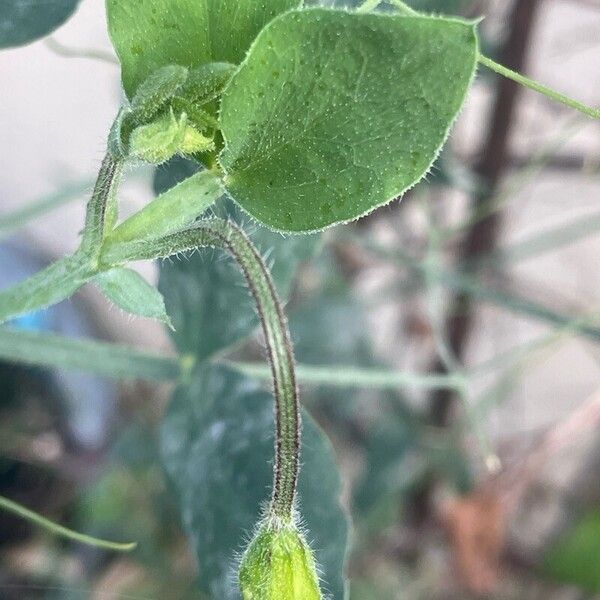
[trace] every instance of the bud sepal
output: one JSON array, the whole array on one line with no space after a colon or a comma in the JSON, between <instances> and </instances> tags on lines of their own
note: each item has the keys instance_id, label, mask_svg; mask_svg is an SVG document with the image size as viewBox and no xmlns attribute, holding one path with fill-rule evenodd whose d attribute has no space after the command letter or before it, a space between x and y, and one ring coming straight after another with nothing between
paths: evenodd
<instances>
[{"instance_id":1,"label":"bud sepal","mask_svg":"<svg viewBox=\"0 0 600 600\"><path fill-rule=\"evenodd\" d=\"M294 523L283 523L278 518L269 518L260 525L256 534L250 543L242 558L239 573L239 582L243 600L322 600L316 566L312 551L303 536Z\"/></svg>"}]
</instances>

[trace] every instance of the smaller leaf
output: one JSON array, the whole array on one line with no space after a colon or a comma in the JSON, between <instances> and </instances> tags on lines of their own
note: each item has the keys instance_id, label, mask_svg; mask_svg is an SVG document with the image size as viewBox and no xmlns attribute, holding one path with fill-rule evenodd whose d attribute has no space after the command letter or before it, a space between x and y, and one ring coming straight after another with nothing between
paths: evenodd
<instances>
[{"instance_id":1,"label":"smaller leaf","mask_svg":"<svg viewBox=\"0 0 600 600\"><path fill-rule=\"evenodd\" d=\"M167 104L170 99L176 94L178 90L185 82L188 76L188 70L184 67L177 65L168 65L159 69L150 75L139 87L131 102L132 117L138 124L147 123L157 115Z\"/></svg>"},{"instance_id":2,"label":"smaller leaf","mask_svg":"<svg viewBox=\"0 0 600 600\"><path fill-rule=\"evenodd\" d=\"M121 63L123 85L127 96L131 98L141 82L153 72L164 65L177 64L192 68L215 61L223 61L237 64L242 61L250 45L262 28L277 15L301 4L301 0L174 0L138 0L134 2L119 0L106 0L107 17L110 36Z\"/></svg>"},{"instance_id":3,"label":"smaller leaf","mask_svg":"<svg viewBox=\"0 0 600 600\"><path fill-rule=\"evenodd\" d=\"M115 268L101 274L94 278L94 282L99 287L106 297L128 313L160 321L172 328L171 322L166 312L163 298L159 291L148 283L135 271L125 268Z\"/></svg>"},{"instance_id":4,"label":"smaller leaf","mask_svg":"<svg viewBox=\"0 0 600 600\"><path fill-rule=\"evenodd\" d=\"M236 69L236 66L230 63L218 62L205 64L189 70L187 79L178 94L189 101L199 106L217 98L225 87Z\"/></svg>"}]
</instances>

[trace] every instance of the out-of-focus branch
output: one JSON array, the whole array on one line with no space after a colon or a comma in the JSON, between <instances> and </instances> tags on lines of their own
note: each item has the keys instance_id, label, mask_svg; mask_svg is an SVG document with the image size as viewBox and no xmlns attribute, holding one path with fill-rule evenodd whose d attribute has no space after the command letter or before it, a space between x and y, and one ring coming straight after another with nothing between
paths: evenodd
<instances>
[{"instance_id":1,"label":"out-of-focus branch","mask_svg":"<svg viewBox=\"0 0 600 600\"><path fill-rule=\"evenodd\" d=\"M509 79L499 78L497 94L480 160L475 170L477 175L483 183L484 190L475 197L473 203L473 210L478 210L492 199L499 183L509 164L509 138L520 91L519 86ZM529 42L540 0L518 0L514 4L510 17L509 34L501 53L501 62L509 68L516 71L522 71L525 64ZM476 257L492 252L497 245L502 223L502 213L494 212L478 222L468 231L461 248L459 259L459 263L472 263ZM462 358L472 327L472 301L467 294L461 293L453 299L446 323L448 343L456 357ZM432 396L430 407L431 419L435 425L442 426L447 425L455 395L446 391L441 391ZM446 372L444 362L438 358L434 365L434 372Z\"/></svg>"}]
</instances>

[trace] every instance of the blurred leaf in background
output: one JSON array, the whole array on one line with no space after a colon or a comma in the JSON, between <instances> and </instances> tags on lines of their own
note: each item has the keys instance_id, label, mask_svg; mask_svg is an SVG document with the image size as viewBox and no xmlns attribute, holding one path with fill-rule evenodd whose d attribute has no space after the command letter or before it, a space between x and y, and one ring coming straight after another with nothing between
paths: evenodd
<instances>
[{"instance_id":1,"label":"blurred leaf in background","mask_svg":"<svg viewBox=\"0 0 600 600\"><path fill-rule=\"evenodd\" d=\"M63 24L75 12L80 0L2 0L0 7L0 49L24 45L32 42L49 34Z\"/></svg>"},{"instance_id":2,"label":"blurred leaf in background","mask_svg":"<svg viewBox=\"0 0 600 600\"><path fill-rule=\"evenodd\" d=\"M174 339L181 352L194 354L199 361L240 341L254 331L258 325L258 320L252 300L238 267L220 252L209 248L200 250L181 260L169 260L161 264L160 288L165 298L168 313L175 327ZM248 218L229 201L223 209L219 209L219 216L227 217L239 224L245 225L253 242L271 267L272 276L281 298L287 298L298 265L315 254L319 246L320 235L286 237L249 222ZM155 181L155 188L158 194L165 191L195 171L193 164L186 161L176 160L169 166L158 169Z\"/></svg>"},{"instance_id":3,"label":"blurred leaf in background","mask_svg":"<svg viewBox=\"0 0 600 600\"><path fill-rule=\"evenodd\" d=\"M197 370L190 384L181 386L170 405L162 430L162 451L166 468L179 499L183 522L195 550L199 566L199 582L201 589L222 600L237 599L236 558L260 517L261 506L268 500L272 481L273 429L273 400L270 393L255 382L222 367L204 366ZM335 598L344 598L344 584L343 574L346 551L348 521L339 504L340 480L331 448L325 435L304 411L302 466L299 483L299 506L320 571L323 588Z\"/></svg>"},{"instance_id":4,"label":"blurred leaf in background","mask_svg":"<svg viewBox=\"0 0 600 600\"><path fill-rule=\"evenodd\" d=\"M594 594L600 593L600 508L596 508L584 515L571 531L561 538L543 559L543 572L558 581L576 585L580 588Z\"/></svg>"}]
</instances>

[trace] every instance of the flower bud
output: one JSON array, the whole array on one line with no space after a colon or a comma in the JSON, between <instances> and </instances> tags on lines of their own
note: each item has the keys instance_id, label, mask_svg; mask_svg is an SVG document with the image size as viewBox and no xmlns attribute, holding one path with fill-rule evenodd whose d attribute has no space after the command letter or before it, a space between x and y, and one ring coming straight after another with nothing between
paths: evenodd
<instances>
[{"instance_id":1,"label":"flower bud","mask_svg":"<svg viewBox=\"0 0 600 600\"><path fill-rule=\"evenodd\" d=\"M322 596L320 591L314 558L308 545L301 534L293 524L287 525L266 521L261 526L243 556L239 573L239 581L243 600L321 600Z\"/></svg>"},{"instance_id":2,"label":"flower bud","mask_svg":"<svg viewBox=\"0 0 600 600\"><path fill-rule=\"evenodd\" d=\"M188 124L187 114L183 113L177 119L172 110L149 124L137 127L132 133L130 139L130 153L135 156L147 162L158 164L164 163L177 154L192 154L209 150L214 148L213 140L204 136Z\"/></svg>"}]
</instances>

